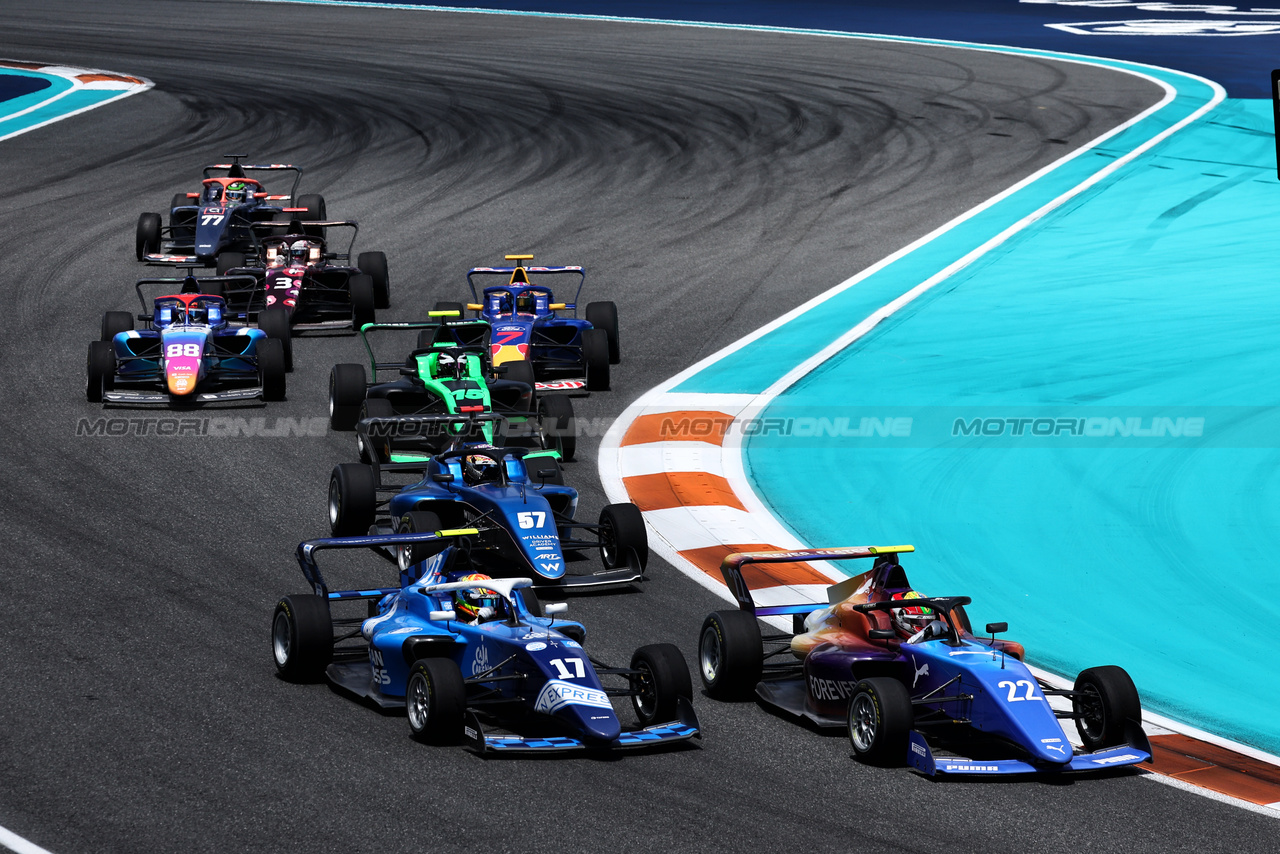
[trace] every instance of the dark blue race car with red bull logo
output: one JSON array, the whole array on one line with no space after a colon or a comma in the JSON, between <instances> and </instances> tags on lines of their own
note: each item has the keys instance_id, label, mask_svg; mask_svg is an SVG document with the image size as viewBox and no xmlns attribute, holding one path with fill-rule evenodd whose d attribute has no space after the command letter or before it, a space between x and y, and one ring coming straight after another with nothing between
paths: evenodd
<instances>
[{"instance_id":1,"label":"dark blue race car with red bull logo","mask_svg":"<svg viewBox=\"0 0 1280 854\"><path fill-rule=\"evenodd\" d=\"M610 667L591 658L584 650L585 627L558 616L568 607L563 603L542 604L532 593L529 578L496 578L452 568L465 540L479 533L475 529L443 530L405 534L312 540L298 545L298 561L314 592L284 597L276 606L272 622L273 660L285 680L304 682L326 678L336 689L388 711L406 710L411 733L420 742L464 743L481 754L543 753L588 750L612 751L670 745L702 737L692 705L692 685L684 656L672 643L649 644L636 650L628 668ZM320 551L336 549L401 555L401 586L331 591L316 561ZM629 696L640 727L624 730L611 701ZM349 616L342 612L352 604L362 606Z\"/></svg>"},{"instance_id":2,"label":"dark blue race car with red bull logo","mask_svg":"<svg viewBox=\"0 0 1280 854\"><path fill-rule=\"evenodd\" d=\"M515 266L472 268L467 277L473 301L465 306L487 320L491 326L490 359L494 367L517 361L529 361L536 379L552 390L607 390L610 385L610 365L620 362L617 307L611 300L586 304L584 318L577 317L578 300L586 277L581 266L525 266L534 255L506 255ZM577 290L573 302L557 302L548 285L530 280L530 276L578 276ZM483 288L483 295L477 291L476 278L498 276L506 278L506 283ZM459 303L437 303L436 309L464 309Z\"/></svg>"},{"instance_id":3,"label":"dark blue race car with red bull logo","mask_svg":"<svg viewBox=\"0 0 1280 854\"><path fill-rule=\"evenodd\" d=\"M219 275L256 250L255 223L279 222L281 229L286 229L290 220L319 221L327 218L323 196L312 194L299 196L297 192L302 173L300 168L287 164L240 164L241 155L227 155L233 162L205 166L200 192L175 194L171 202L167 227L158 212L140 214L136 230L136 255L138 260L158 264L218 266ZM295 173L292 187L288 194L272 194L248 172L273 173L284 171ZM222 253L232 253L232 261L221 261Z\"/></svg>"}]
</instances>

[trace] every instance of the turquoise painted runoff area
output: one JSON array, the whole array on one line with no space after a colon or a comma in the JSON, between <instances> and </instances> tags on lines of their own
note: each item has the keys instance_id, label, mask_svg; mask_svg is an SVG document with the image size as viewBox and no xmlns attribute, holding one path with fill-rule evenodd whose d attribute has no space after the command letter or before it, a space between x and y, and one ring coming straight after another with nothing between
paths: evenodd
<instances>
[{"instance_id":1,"label":"turquoise painted runoff area","mask_svg":"<svg viewBox=\"0 0 1280 854\"><path fill-rule=\"evenodd\" d=\"M98 105L118 97L123 93L118 89L74 88L73 82L64 77L35 71L0 67L0 76L16 76L34 78L47 81L48 85L37 90L8 100L0 101L0 139Z\"/></svg>"},{"instance_id":2,"label":"turquoise painted runoff area","mask_svg":"<svg viewBox=\"0 0 1280 854\"><path fill-rule=\"evenodd\" d=\"M1269 101L1228 101L923 297L776 398L761 418L775 427L745 441L745 466L762 499L807 542L817 546L911 542L919 551L903 561L915 586L930 595L971 595L974 626L1006 619L1032 662L1069 677L1092 664L1121 664L1135 677L1147 708L1273 753L1280 753L1280 717L1275 714L1276 653L1280 646L1280 384L1280 199ZM770 381L778 354L766 338L716 376L718 390L760 391ZM937 252L928 246L913 271L858 305L851 291L832 326L845 328L917 281ZM793 365L803 357L812 328L802 321L776 335ZM789 418L828 417L828 423L792 422L793 436L781 435ZM704 374L695 378L699 391L712 386Z\"/></svg>"}]
</instances>

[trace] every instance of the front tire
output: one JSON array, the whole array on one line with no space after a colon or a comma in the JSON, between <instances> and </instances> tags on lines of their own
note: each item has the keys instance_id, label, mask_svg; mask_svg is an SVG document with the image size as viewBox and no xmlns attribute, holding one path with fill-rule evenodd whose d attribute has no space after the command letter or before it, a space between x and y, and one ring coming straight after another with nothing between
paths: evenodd
<instances>
[{"instance_id":1,"label":"front tire","mask_svg":"<svg viewBox=\"0 0 1280 854\"><path fill-rule=\"evenodd\" d=\"M159 213L142 213L139 218L136 229L136 259L141 262L147 254L159 253L161 249L162 220Z\"/></svg>"},{"instance_id":2,"label":"front tire","mask_svg":"<svg viewBox=\"0 0 1280 854\"><path fill-rule=\"evenodd\" d=\"M437 542L419 543L402 546L397 549L397 559L401 572L407 573L411 567L442 552L450 543L446 539ZM444 528L442 521L436 513L430 511L414 510L402 515L397 526L397 533L434 533Z\"/></svg>"},{"instance_id":3,"label":"front tire","mask_svg":"<svg viewBox=\"0 0 1280 854\"><path fill-rule=\"evenodd\" d=\"M1079 674L1074 685L1076 695L1072 697L1073 712L1076 716L1076 726L1086 750L1090 752L1127 743L1127 722L1141 723L1141 706L1139 694L1131 678L1123 668L1111 665L1085 669Z\"/></svg>"},{"instance_id":4,"label":"front tire","mask_svg":"<svg viewBox=\"0 0 1280 854\"><path fill-rule=\"evenodd\" d=\"M290 373L293 369L291 326L288 312L283 307L273 307L260 312L257 319L258 327L265 333L269 339L279 340L282 346L284 358L285 370Z\"/></svg>"},{"instance_id":5,"label":"front tire","mask_svg":"<svg viewBox=\"0 0 1280 854\"><path fill-rule=\"evenodd\" d=\"M406 709L412 736L417 740L433 744L449 744L458 742L462 734L465 711L465 685L459 666L449 658L426 658L417 660L410 669L406 693Z\"/></svg>"},{"instance_id":6,"label":"front tire","mask_svg":"<svg viewBox=\"0 0 1280 854\"><path fill-rule=\"evenodd\" d=\"M906 763L909 738L914 716L909 692L898 680L885 677L874 677L858 682L850 701L847 719L850 741L855 755L861 760L872 764L898 766Z\"/></svg>"},{"instance_id":7,"label":"front tire","mask_svg":"<svg viewBox=\"0 0 1280 854\"><path fill-rule=\"evenodd\" d=\"M610 370L608 338L605 331L598 329L589 329L582 334L582 354L586 376L586 387L588 391L601 391L610 389Z\"/></svg>"},{"instance_id":8,"label":"front tire","mask_svg":"<svg viewBox=\"0 0 1280 854\"><path fill-rule=\"evenodd\" d=\"M709 615L704 621L699 638L699 671L702 682L708 694L716 699L729 700L743 699L752 695L763 674L763 642L758 623L753 614L743 611L717 611Z\"/></svg>"},{"instance_id":9,"label":"front tire","mask_svg":"<svg viewBox=\"0 0 1280 854\"><path fill-rule=\"evenodd\" d=\"M375 300L375 308L380 309L386 309L390 307L389 291L389 279L387 263L385 254L379 251L362 253L358 254L356 266L361 272L370 276L373 284Z\"/></svg>"},{"instance_id":10,"label":"front tire","mask_svg":"<svg viewBox=\"0 0 1280 854\"><path fill-rule=\"evenodd\" d=\"M353 275L349 281L349 293L352 310L352 319L353 329L358 332L367 324L374 323L375 319L376 302L373 281L368 275Z\"/></svg>"},{"instance_id":11,"label":"front tire","mask_svg":"<svg viewBox=\"0 0 1280 854\"><path fill-rule=\"evenodd\" d=\"M259 379L262 387L262 396L265 401L281 401L285 399L286 391L286 365L282 341L274 338L267 338L259 341L256 349Z\"/></svg>"},{"instance_id":12,"label":"front tire","mask_svg":"<svg viewBox=\"0 0 1280 854\"><path fill-rule=\"evenodd\" d=\"M538 401L538 406L541 441L544 449L556 449L563 459L567 461L573 460L576 450L576 424L571 400L567 395L546 395Z\"/></svg>"},{"instance_id":13,"label":"front tire","mask_svg":"<svg viewBox=\"0 0 1280 854\"><path fill-rule=\"evenodd\" d=\"M607 334L609 359L610 364L618 364L620 360L620 350L618 336L618 317L616 304L610 300L603 302L593 302L588 304L585 311L585 318L594 328L603 330Z\"/></svg>"},{"instance_id":14,"label":"front tire","mask_svg":"<svg viewBox=\"0 0 1280 854\"><path fill-rule=\"evenodd\" d=\"M276 606L272 623L273 658L278 672L285 679L294 682L308 682L318 680L332 659L333 643L332 623L327 601L317 595L295 595L284 597Z\"/></svg>"},{"instance_id":15,"label":"front tire","mask_svg":"<svg viewBox=\"0 0 1280 854\"><path fill-rule=\"evenodd\" d=\"M692 684L686 661L678 648L669 642L643 646L635 652L631 661L631 669L639 671L639 675L634 677L636 693L632 695L632 703L638 719L643 727L676 719L678 700L682 698L692 702Z\"/></svg>"},{"instance_id":16,"label":"front tire","mask_svg":"<svg viewBox=\"0 0 1280 854\"><path fill-rule=\"evenodd\" d=\"M329 386L329 416L331 429L342 431L349 431L355 429L361 405L365 398L367 386L366 372L364 365L345 363L336 365L331 371Z\"/></svg>"},{"instance_id":17,"label":"front tire","mask_svg":"<svg viewBox=\"0 0 1280 854\"><path fill-rule=\"evenodd\" d=\"M101 403L105 393L113 387L116 368L115 352L111 341L90 341L87 362L86 399L90 402Z\"/></svg>"},{"instance_id":18,"label":"front tire","mask_svg":"<svg viewBox=\"0 0 1280 854\"><path fill-rule=\"evenodd\" d=\"M648 551L647 530L642 514L634 504L628 503L606 505L601 511L599 523L602 528L600 532L600 557L606 568L611 569L629 566L628 553L633 550L638 557L641 573L647 568Z\"/></svg>"},{"instance_id":19,"label":"front tire","mask_svg":"<svg viewBox=\"0 0 1280 854\"><path fill-rule=\"evenodd\" d=\"M372 467L355 463L343 463L334 467L330 480L328 510L331 533L336 537L364 535L375 521L377 495L376 484Z\"/></svg>"},{"instance_id":20,"label":"front tire","mask_svg":"<svg viewBox=\"0 0 1280 854\"><path fill-rule=\"evenodd\" d=\"M111 342L118 333L131 331L135 329L133 316L130 312L116 311L109 311L104 314L101 326L101 334L100 341Z\"/></svg>"}]
</instances>

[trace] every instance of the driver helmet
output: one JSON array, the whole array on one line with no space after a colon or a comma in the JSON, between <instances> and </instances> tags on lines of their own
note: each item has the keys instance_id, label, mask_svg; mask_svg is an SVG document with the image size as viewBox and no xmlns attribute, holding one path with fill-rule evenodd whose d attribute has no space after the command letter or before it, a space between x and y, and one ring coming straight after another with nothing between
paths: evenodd
<instances>
[{"instance_id":1,"label":"driver helmet","mask_svg":"<svg viewBox=\"0 0 1280 854\"><path fill-rule=\"evenodd\" d=\"M436 374L438 378L457 379L462 378L466 372L465 356L455 356L445 353L440 353L436 363Z\"/></svg>"},{"instance_id":2,"label":"driver helmet","mask_svg":"<svg viewBox=\"0 0 1280 854\"><path fill-rule=\"evenodd\" d=\"M207 310L205 306L200 304L194 304L187 310L187 322L191 324L204 324L207 320Z\"/></svg>"},{"instance_id":3,"label":"driver helmet","mask_svg":"<svg viewBox=\"0 0 1280 854\"><path fill-rule=\"evenodd\" d=\"M893 623L896 628L911 635L923 629L936 618L934 609L926 606L909 606L891 609ZM904 593L897 593L892 596L893 601L905 601L924 598L920 593L914 590L910 590Z\"/></svg>"},{"instance_id":4,"label":"driver helmet","mask_svg":"<svg viewBox=\"0 0 1280 854\"><path fill-rule=\"evenodd\" d=\"M535 303L534 296L528 292L523 292L517 297L516 306L517 313L528 314L533 314L535 311Z\"/></svg>"},{"instance_id":5,"label":"driver helmet","mask_svg":"<svg viewBox=\"0 0 1280 854\"><path fill-rule=\"evenodd\" d=\"M468 454L464 459L463 469L467 479L470 483L475 484L498 479L500 462L486 455L478 454Z\"/></svg>"},{"instance_id":6,"label":"driver helmet","mask_svg":"<svg viewBox=\"0 0 1280 854\"><path fill-rule=\"evenodd\" d=\"M242 181L236 181L227 185L226 200L228 205L242 204L246 199L247 195L247 185Z\"/></svg>"},{"instance_id":7,"label":"driver helmet","mask_svg":"<svg viewBox=\"0 0 1280 854\"><path fill-rule=\"evenodd\" d=\"M297 240L289 248L289 262L293 265L305 265L308 263L309 245L307 241L303 240Z\"/></svg>"},{"instance_id":8,"label":"driver helmet","mask_svg":"<svg viewBox=\"0 0 1280 854\"><path fill-rule=\"evenodd\" d=\"M492 590L477 587L461 589L454 591L455 609L459 616L467 620L477 620L482 618L481 608L489 608L489 617L497 613L501 598ZM459 582L487 581L492 580L490 576L480 573L472 573L459 578Z\"/></svg>"}]
</instances>

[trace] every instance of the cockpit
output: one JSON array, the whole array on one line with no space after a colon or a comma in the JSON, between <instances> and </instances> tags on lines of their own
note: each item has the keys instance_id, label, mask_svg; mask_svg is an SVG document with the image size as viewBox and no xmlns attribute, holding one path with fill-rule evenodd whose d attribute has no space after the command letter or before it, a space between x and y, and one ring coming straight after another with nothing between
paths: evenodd
<instances>
[{"instance_id":1,"label":"cockpit","mask_svg":"<svg viewBox=\"0 0 1280 854\"><path fill-rule=\"evenodd\" d=\"M514 314L530 316L542 316L550 313L551 295L549 291L540 288L522 289L514 292L503 288L486 289L485 313L491 317L510 316Z\"/></svg>"},{"instance_id":2,"label":"cockpit","mask_svg":"<svg viewBox=\"0 0 1280 854\"><path fill-rule=\"evenodd\" d=\"M185 325L207 325L213 328L220 328L226 325L225 306L222 298L207 296L200 296L188 302L174 297L161 298L155 301L152 323L153 327L160 329Z\"/></svg>"}]
</instances>

